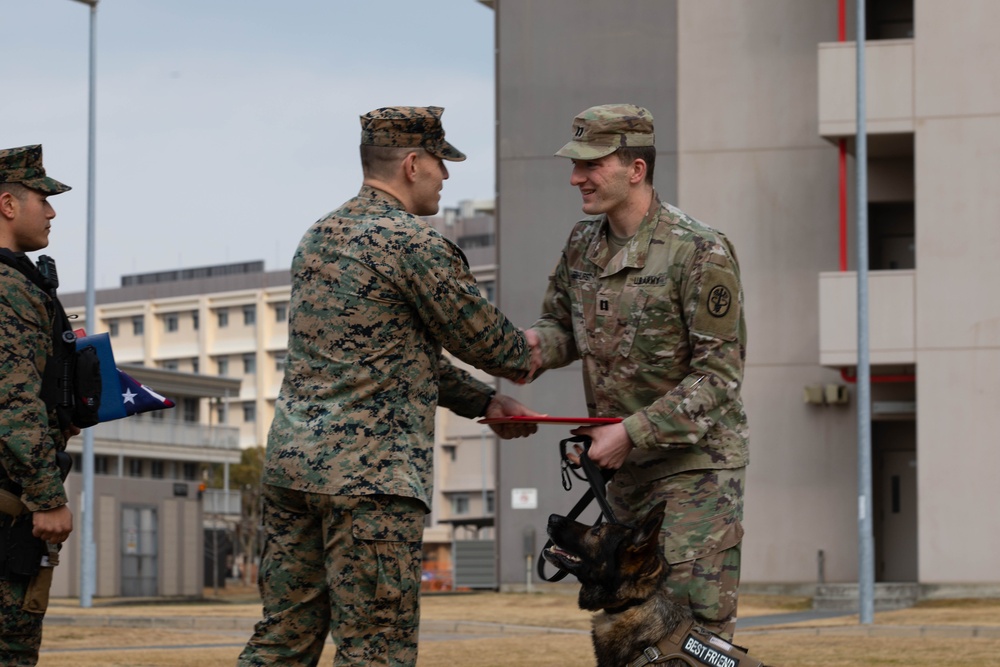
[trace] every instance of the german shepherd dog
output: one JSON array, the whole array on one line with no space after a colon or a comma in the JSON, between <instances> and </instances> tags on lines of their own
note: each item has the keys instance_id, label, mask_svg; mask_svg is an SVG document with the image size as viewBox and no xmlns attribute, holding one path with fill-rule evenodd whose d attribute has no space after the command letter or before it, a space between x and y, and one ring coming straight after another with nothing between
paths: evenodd
<instances>
[{"instance_id":1,"label":"german shepherd dog","mask_svg":"<svg viewBox=\"0 0 1000 667\"><path fill-rule=\"evenodd\" d=\"M683 653L673 651L652 660L645 651L673 633L693 619L690 608L671 599L666 583L670 568L660 548L659 533L664 520L666 503L660 501L635 525L604 522L592 527L555 514L549 517L547 531L553 545L544 551L545 559L559 569L574 575L581 585L578 601L580 608L596 612L592 622L592 636L598 667L615 667L652 662L669 667L686 667L690 665L739 665L749 667L763 665L744 653L736 660L716 650L720 645L739 652L744 650L706 633L696 637L686 636ZM686 654L684 659L666 660L666 656Z\"/></svg>"},{"instance_id":2,"label":"german shepherd dog","mask_svg":"<svg viewBox=\"0 0 1000 667\"><path fill-rule=\"evenodd\" d=\"M581 584L578 602L581 609L600 612L593 617L592 636L598 667L621 667L641 656L644 649L655 644L683 622L692 618L691 610L669 599L666 587L669 566L660 549L659 534L664 518L666 502L659 502L636 526L604 522L592 527L553 513L548 520L547 531L554 545L544 552L545 559L556 567L574 575ZM667 667L684 667L686 662L671 659Z\"/></svg>"}]
</instances>

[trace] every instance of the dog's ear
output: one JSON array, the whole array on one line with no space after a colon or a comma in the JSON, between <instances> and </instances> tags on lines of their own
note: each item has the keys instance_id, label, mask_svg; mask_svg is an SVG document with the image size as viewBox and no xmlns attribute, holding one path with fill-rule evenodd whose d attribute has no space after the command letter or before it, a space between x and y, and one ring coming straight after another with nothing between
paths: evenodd
<instances>
[{"instance_id":1,"label":"dog's ear","mask_svg":"<svg viewBox=\"0 0 1000 667\"><path fill-rule=\"evenodd\" d=\"M664 521L666 505L666 501L660 501L650 510L642 520L638 528L633 535L633 542L634 546L638 547L648 544L653 544L658 549L659 533Z\"/></svg>"}]
</instances>

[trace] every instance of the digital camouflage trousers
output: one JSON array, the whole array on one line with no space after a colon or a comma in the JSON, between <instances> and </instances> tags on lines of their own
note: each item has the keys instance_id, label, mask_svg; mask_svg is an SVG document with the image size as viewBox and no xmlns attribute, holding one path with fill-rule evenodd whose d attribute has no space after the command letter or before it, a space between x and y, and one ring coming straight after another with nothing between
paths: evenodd
<instances>
[{"instance_id":1,"label":"digital camouflage trousers","mask_svg":"<svg viewBox=\"0 0 1000 667\"><path fill-rule=\"evenodd\" d=\"M43 614L27 612L22 609L28 582L19 582L0 579L0 665L15 667L31 666L36 665L42 637Z\"/></svg>"},{"instance_id":2,"label":"digital camouflage trousers","mask_svg":"<svg viewBox=\"0 0 1000 667\"><path fill-rule=\"evenodd\" d=\"M336 645L335 667L369 665L399 667L411 667L416 664L423 527L426 509L420 500L393 496L332 496L265 485L263 517L265 539L258 579L264 614L237 663L242 667L266 665L317 665L328 632Z\"/></svg>"}]
</instances>

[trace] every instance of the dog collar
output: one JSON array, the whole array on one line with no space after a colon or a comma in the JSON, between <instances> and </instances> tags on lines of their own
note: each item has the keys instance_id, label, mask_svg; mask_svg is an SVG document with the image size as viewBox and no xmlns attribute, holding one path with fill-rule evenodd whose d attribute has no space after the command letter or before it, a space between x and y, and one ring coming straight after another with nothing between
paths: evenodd
<instances>
[{"instance_id":1,"label":"dog collar","mask_svg":"<svg viewBox=\"0 0 1000 667\"><path fill-rule=\"evenodd\" d=\"M644 603L644 600L636 599L619 606L611 608L605 608L603 611L607 614L619 614Z\"/></svg>"}]
</instances>

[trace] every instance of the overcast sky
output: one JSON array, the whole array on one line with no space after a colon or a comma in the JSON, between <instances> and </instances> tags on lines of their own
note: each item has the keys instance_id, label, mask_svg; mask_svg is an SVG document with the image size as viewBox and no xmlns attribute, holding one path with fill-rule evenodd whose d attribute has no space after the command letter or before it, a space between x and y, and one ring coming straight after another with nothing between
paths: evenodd
<instances>
[{"instance_id":1,"label":"overcast sky","mask_svg":"<svg viewBox=\"0 0 1000 667\"><path fill-rule=\"evenodd\" d=\"M311 223L356 193L362 178L358 159L359 115L380 105L443 105L447 138L470 158L452 165L442 196L442 205L494 196L493 11L472 0L103 0L97 11L96 287L116 287L122 274L263 259L268 270L288 267L297 241ZM6 90L0 102L0 148L42 143L48 174L74 188L50 199L57 212L47 253L57 260L63 292L83 291L85 277L89 7L71 0L0 0Z\"/></svg>"}]
</instances>

